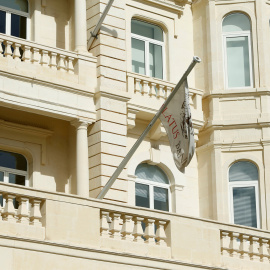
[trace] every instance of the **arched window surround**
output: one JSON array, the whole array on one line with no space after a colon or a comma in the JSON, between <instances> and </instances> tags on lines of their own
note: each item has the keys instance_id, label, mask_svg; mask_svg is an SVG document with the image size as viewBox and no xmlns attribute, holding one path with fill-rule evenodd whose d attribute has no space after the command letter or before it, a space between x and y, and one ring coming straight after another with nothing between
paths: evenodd
<instances>
[{"instance_id":1,"label":"arched window surround","mask_svg":"<svg viewBox=\"0 0 270 270\"><path fill-rule=\"evenodd\" d=\"M27 40L30 40L31 29L30 22L30 2L27 0L26 0L28 4L28 12L26 12L14 9L4 6L3 7L0 3L0 12L3 14L0 14L0 15L5 16L5 27L2 27L4 31L4 35L5 34L14 36L12 33L11 27L13 19L12 20L12 16L17 16L17 21L18 19L18 17L25 18L26 22L25 31L25 37L20 36L16 36L22 38L23 38ZM15 24L17 23L15 19ZM0 32L1 33L3 33L3 32Z\"/></svg>"},{"instance_id":2,"label":"arched window surround","mask_svg":"<svg viewBox=\"0 0 270 270\"><path fill-rule=\"evenodd\" d=\"M167 66L166 61L167 63L167 58L166 43L167 31L165 26L161 23L155 20L151 20L151 18L147 18L139 15L134 15L130 20L130 28L131 40L134 39L141 40L139 41L145 42L145 48L146 52L145 57L145 74L142 75L144 75L154 77L161 79L166 80L167 69L166 68ZM137 35L133 33L132 34L131 28L132 20L141 22L147 24L152 25L161 29L163 37L163 41L159 41L141 36L142 35ZM151 76L150 72L149 63L149 44L151 43L156 45L154 46L161 46L162 58L162 79L161 77ZM131 50L132 48L132 41L131 43ZM131 63L132 61L132 55L131 57ZM135 72L138 73L140 72Z\"/></svg>"},{"instance_id":3,"label":"arched window surround","mask_svg":"<svg viewBox=\"0 0 270 270\"><path fill-rule=\"evenodd\" d=\"M229 206L230 218L230 222L236 224L235 222L234 211L234 200L233 193L235 189L248 188L252 188L254 189L254 193L256 206L256 228L261 228L261 215L260 208L261 210L260 201L260 170L258 164L256 164L253 160L247 159L234 159L234 161L229 164L227 172L227 177L229 192ZM255 180L239 181L230 181L230 171L232 167L238 163L242 163L241 162L249 163L255 167L257 171L257 178L259 178Z\"/></svg>"},{"instance_id":4,"label":"arched window surround","mask_svg":"<svg viewBox=\"0 0 270 270\"><path fill-rule=\"evenodd\" d=\"M225 89L233 89L254 88L254 76L253 55L252 32L252 22L251 17L247 13L240 10L233 10L224 15L222 19L221 26L222 39L223 49L224 77ZM248 52L248 58L246 55L243 60L245 63L249 63L244 67L249 69L249 76L244 76L249 82L245 82L242 84L238 82L239 86L234 82L229 82L229 75L228 68L229 70L228 58L228 54L227 41L231 46L231 51L234 46L236 40L237 43L237 39L241 42L242 40L242 46L247 46L242 48L246 48L246 52ZM232 15L236 15L237 14L244 15L249 21L250 29L247 31L241 31L223 32L223 24L225 19ZM234 57L230 59L235 59ZM237 69L240 70L242 69Z\"/></svg>"},{"instance_id":5,"label":"arched window surround","mask_svg":"<svg viewBox=\"0 0 270 270\"><path fill-rule=\"evenodd\" d=\"M164 211L168 211L170 212L172 207L171 206L171 197L170 182L168 177L164 171L157 165L152 165L145 162L144 162L142 163L141 163L137 166L136 171L140 166L145 164L145 165L150 167L151 166L157 170L159 170L163 175L164 173L165 178L164 178L167 182L168 183L163 183L151 180L150 180L136 176L136 182L135 186L137 186L137 184L146 187L148 187L149 203L149 207L147 207L151 209L162 210L160 209L156 208L154 204L155 193L155 189L167 190L168 208L167 210L163 210Z\"/></svg>"}]
</instances>

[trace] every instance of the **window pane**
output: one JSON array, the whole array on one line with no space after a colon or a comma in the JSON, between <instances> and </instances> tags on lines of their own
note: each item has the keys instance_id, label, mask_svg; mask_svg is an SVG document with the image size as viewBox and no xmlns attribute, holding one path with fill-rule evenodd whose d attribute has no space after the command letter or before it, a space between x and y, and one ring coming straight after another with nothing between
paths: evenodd
<instances>
[{"instance_id":1,"label":"window pane","mask_svg":"<svg viewBox=\"0 0 270 270\"><path fill-rule=\"evenodd\" d=\"M139 206L148 208L150 207L149 200L149 186L137 183L135 185L136 192L135 190L136 200L136 206Z\"/></svg>"},{"instance_id":2,"label":"window pane","mask_svg":"<svg viewBox=\"0 0 270 270\"><path fill-rule=\"evenodd\" d=\"M13 14L11 14L11 35L17 37L26 39L26 17L21 16Z\"/></svg>"},{"instance_id":3,"label":"window pane","mask_svg":"<svg viewBox=\"0 0 270 270\"><path fill-rule=\"evenodd\" d=\"M143 41L132 38L132 68L133 72L134 72L145 75L145 42Z\"/></svg>"},{"instance_id":4,"label":"window pane","mask_svg":"<svg viewBox=\"0 0 270 270\"><path fill-rule=\"evenodd\" d=\"M135 175L139 178L151 181L165 184L169 184L169 181L167 176L159 167L154 165L150 165L146 163L142 163L138 165L135 172Z\"/></svg>"},{"instance_id":5,"label":"window pane","mask_svg":"<svg viewBox=\"0 0 270 270\"><path fill-rule=\"evenodd\" d=\"M160 41L163 41L163 33L162 29L158 26L144 22L136 20L132 20L131 25L131 32L138 35L153 39Z\"/></svg>"},{"instance_id":6,"label":"window pane","mask_svg":"<svg viewBox=\"0 0 270 270\"><path fill-rule=\"evenodd\" d=\"M240 187L236 188L237 187L233 188L233 196L234 218L234 223L236 224L248 226L253 227L257 227L256 205L255 192L255 187Z\"/></svg>"},{"instance_id":7,"label":"window pane","mask_svg":"<svg viewBox=\"0 0 270 270\"><path fill-rule=\"evenodd\" d=\"M162 47L158 45L152 44L150 42L149 47L149 62L150 68L149 66L150 71L150 75L151 77L155 77L161 79L163 79L163 66L162 51Z\"/></svg>"},{"instance_id":8,"label":"window pane","mask_svg":"<svg viewBox=\"0 0 270 270\"><path fill-rule=\"evenodd\" d=\"M249 50L248 37L226 37L227 55L227 65L228 83L228 87L232 88L233 87L246 87L251 86L250 73Z\"/></svg>"},{"instance_id":9,"label":"window pane","mask_svg":"<svg viewBox=\"0 0 270 270\"><path fill-rule=\"evenodd\" d=\"M252 163L250 162L240 161L242 162L237 162L230 167L229 174L229 180L230 182L239 181L257 181L258 179L258 170L256 166Z\"/></svg>"},{"instance_id":10,"label":"window pane","mask_svg":"<svg viewBox=\"0 0 270 270\"><path fill-rule=\"evenodd\" d=\"M154 209L166 211L169 211L168 196L168 189L161 188L157 187L154 187Z\"/></svg>"},{"instance_id":11,"label":"window pane","mask_svg":"<svg viewBox=\"0 0 270 270\"><path fill-rule=\"evenodd\" d=\"M245 15L240 13L234 13L227 16L226 17L223 21L223 32L227 32L244 31L250 31L250 22L249 18Z\"/></svg>"},{"instance_id":12,"label":"window pane","mask_svg":"<svg viewBox=\"0 0 270 270\"><path fill-rule=\"evenodd\" d=\"M27 171L27 162L24 156L20 155L20 154L3 151L0 151L0 166L10 168L12 169L16 169L20 170Z\"/></svg>"},{"instance_id":13,"label":"window pane","mask_svg":"<svg viewBox=\"0 0 270 270\"><path fill-rule=\"evenodd\" d=\"M0 33L4 33L5 35L6 31L6 12L0 10Z\"/></svg>"},{"instance_id":14,"label":"window pane","mask_svg":"<svg viewBox=\"0 0 270 270\"><path fill-rule=\"evenodd\" d=\"M8 8L14 9L19 11L28 12L28 1L26 0L0 0L0 5Z\"/></svg>"},{"instance_id":15,"label":"window pane","mask_svg":"<svg viewBox=\"0 0 270 270\"><path fill-rule=\"evenodd\" d=\"M9 177L9 183L14 184L25 186L25 176L18 175L12 174L10 172Z\"/></svg>"},{"instance_id":16,"label":"window pane","mask_svg":"<svg viewBox=\"0 0 270 270\"><path fill-rule=\"evenodd\" d=\"M3 182L4 180L4 172L1 172L0 170L0 182Z\"/></svg>"}]
</instances>

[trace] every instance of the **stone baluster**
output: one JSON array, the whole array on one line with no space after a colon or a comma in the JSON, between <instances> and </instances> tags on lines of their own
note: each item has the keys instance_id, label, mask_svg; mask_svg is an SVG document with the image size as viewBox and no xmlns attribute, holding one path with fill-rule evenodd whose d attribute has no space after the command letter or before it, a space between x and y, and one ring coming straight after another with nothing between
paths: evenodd
<instances>
[{"instance_id":1,"label":"stone baluster","mask_svg":"<svg viewBox=\"0 0 270 270\"><path fill-rule=\"evenodd\" d=\"M13 59L17 61L21 61L20 57L21 59L20 49L21 45L17 43L14 43L13 46L14 50L13 53Z\"/></svg>"},{"instance_id":2,"label":"stone baluster","mask_svg":"<svg viewBox=\"0 0 270 270\"><path fill-rule=\"evenodd\" d=\"M153 244L155 243L155 229L154 225L155 221L154 219L146 219L146 226L144 236L146 240L146 243Z\"/></svg>"},{"instance_id":3,"label":"stone baluster","mask_svg":"<svg viewBox=\"0 0 270 270\"><path fill-rule=\"evenodd\" d=\"M120 233L122 229L122 225L121 214L119 213L111 213L111 217L112 219L109 230L111 234L111 237L117 239L121 239L121 235Z\"/></svg>"},{"instance_id":4,"label":"stone baluster","mask_svg":"<svg viewBox=\"0 0 270 270\"><path fill-rule=\"evenodd\" d=\"M189 102L190 106L194 107L193 96L196 95L189 92Z\"/></svg>"},{"instance_id":5,"label":"stone baluster","mask_svg":"<svg viewBox=\"0 0 270 270\"><path fill-rule=\"evenodd\" d=\"M147 93L148 93L148 81L142 81L142 87L141 92L143 95Z\"/></svg>"},{"instance_id":6,"label":"stone baluster","mask_svg":"<svg viewBox=\"0 0 270 270\"><path fill-rule=\"evenodd\" d=\"M74 58L72 57L67 57L67 61L66 59L67 63L67 71L72 74L74 74Z\"/></svg>"},{"instance_id":7,"label":"stone baluster","mask_svg":"<svg viewBox=\"0 0 270 270\"><path fill-rule=\"evenodd\" d=\"M132 219L133 217L130 215L125 215L124 213L123 218L123 224L121 232L123 241L124 240L129 240L131 241L135 238L132 235L134 227L134 223Z\"/></svg>"},{"instance_id":8,"label":"stone baluster","mask_svg":"<svg viewBox=\"0 0 270 270\"><path fill-rule=\"evenodd\" d=\"M159 98L160 98L161 93L160 95L160 93L162 89L160 88L163 87L159 84L158 86L157 84L156 93L156 97Z\"/></svg>"},{"instance_id":9,"label":"stone baluster","mask_svg":"<svg viewBox=\"0 0 270 270\"><path fill-rule=\"evenodd\" d=\"M160 220L156 222L157 227L156 234L156 238L155 238L156 240L158 245L163 246L167 246L166 241L167 237L166 236L165 229L166 221L160 221Z\"/></svg>"},{"instance_id":10,"label":"stone baluster","mask_svg":"<svg viewBox=\"0 0 270 270\"><path fill-rule=\"evenodd\" d=\"M30 62L31 56L31 50L30 52L31 47L26 45L23 46L23 52L24 50L22 60L25 62Z\"/></svg>"},{"instance_id":11,"label":"stone baluster","mask_svg":"<svg viewBox=\"0 0 270 270\"><path fill-rule=\"evenodd\" d=\"M12 57L13 54L12 49L13 42L9 41L5 40L7 41L4 41L5 48L5 52L4 53L5 57Z\"/></svg>"},{"instance_id":12,"label":"stone baluster","mask_svg":"<svg viewBox=\"0 0 270 270\"><path fill-rule=\"evenodd\" d=\"M101 236L108 237L110 235L109 232L109 227L108 218L109 212L107 211L101 211L100 224L100 234Z\"/></svg>"},{"instance_id":13,"label":"stone baluster","mask_svg":"<svg viewBox=\"0 0 270 270\"><path fill-rule=\"evenodd\" d=\"M4 194L5 206L2 215L4 221L12 222L15 223L16 221L15 216L16 212L13 204L13 200L15 197L15 195L8 194Z\"/></svg>"},{"instance_id":14,"label":"stone baluster","mask_svg":"<svg viewBox=\"0 0 270 270\"><path fill-rule=\"evenodd\" d=\"M231 240L230 244L231 256L236 257L239 255L240 257L240 246L239 237L239 233L232 232L231 235Z\"/></svg>"},{"instance_id":15,"label":"stone baluster","mask_svg":"<svg viewBox=\"0 0 270 270\"><path fill-rule=\"evenodd\" d=\"M250 257L249 254L250 240L250 236L246 235L241 235L241 240L240 247L241 257L242 259L246 259Z\"/></svg>"},{"instance_id":16,"label":"stone baluster","mask_svg":"<svg viewBox=\"0 0 270 270\"><path fill-rule=\"evenodd\" d=\"M40 64L43 66L47 66L49 63L49 58L48 51L46 50L41 50L41 57Z\"/></svg>"},{"instance_id":17,"label":"stone baluster","mask_svg":"<svg viewBox=\"0 0 270 270\"><path fill-rule=\"evenodd\" d=\"M144 241L142 237L144 234L141 223L145 219L141 217L134 217L134 229L132 234L134 237L134 242L142 242Z\"/></svg>"},{"instance_id":18,"label":"stone baluster","mask_svg":"<svg viewBox=\"0 0 270 270\"><path fill-rule=\"evenodd\" d=\"M269 239L260 239L260 249L259 254L260 252L260 258L261 262L268 262L270 258L270 245L269 247L270 242Z\"/></svg>"},{"instance_id":19,"label":"stone baluster","mask_svg":"<svg viewBox=\"0 0 270 270\"><path fill-rule=\"evenodd\" d=\"M260 257L259 248L260 250L259 238L257 237L252 236L250 239L250 255L252 260L255 261L260 261Z\"/></svg>"},{"instance_id":20,"label":"stone baluster","mask_svg":"<svg viewBox=\"0 0 270 270\"><path fill-rule=\"evenodd\" d=\"M151 82L149 86L149 96L151 97L156 95L156 88L157 84L153 82Z\"/></svg>"},{"instance_id":21,"label":"stone baluster","mask_svg":"<svg viewBox=\"0 0 270 270\"><path fill-rule=\"evenodd\" d=\"M165 95L165 99L167 99L167 98L171 93L173 89L172 87L167 86L166 88Z\"/></svg>"},{"instance_id":22,"label":"stone baluster","mask_svg":"<svg viewBox=\"0 0 270 270\"><path fill-rule=\"evenodd\" d=\"M40 56L39 49L37 48L32 48L32 53L31 62L34 64L38 64L40 61Z\"/></svg>"},{"instance_id":23,"label":"stone baluster","mask_svg":"<svg viewBox=\"0 0 270 270\"><path fill-rule=\"evenodd\" d=\"M50 60L49 65L51 69L56 70L57 68L57 53L51 52L50 55Z\"/></svg>"},{"instance_id":24,"label":"stone baluster","mask_svg":"<svg viewBox=\"0 0 270 270\"><path fill-rule=\"evenodd\" d=\"M19 204L19 208L17 213L18 219L18 223L27 224L29 224L29 217L28 202L28 198L24 197L19 197L18 200Z\"/></svg>"},{"instance_id":25,"label":"stone baluster","mask_svg":"<svg viewBox=\"0 0 270 270\"><path fill-rule=\"evenodd\" d=\"M42 226L41 221L42 215L40 210L41 200L37 199L31 199L30 202L31 206L30 217L30 224L36 226L40 227Z\"/></svg>"},{"instance_id":26,"label":"stone baluster","mask_svg":"<svg viewBox=\"0 0 270 270\"><path fill-rule=\"evenodd\" d=\"M222 254L224 255L228 255L228 257L231 253L230 250L230 246L231 240L230 233L225 231L223 231L221 232L221 236Z\"/></svg>"},{"instance_id":27,"label":"stone baluster","mask_svg":"<svg viewBox=\"0 0 270 270\"><path fill-rule=\"evenodd\" d=\"M62 55L59 55L59 60L57 68L58 70L62 70L65 71L66 69L66 59L65 61L66 56Z\"/></svg>"},{"instance_id":28,"label":"stone baluster","mask_svg":"<svg viewBox=\"0 0 270 270\"><path fill-rule=\"evenodd\" d=\"M135 94L137 92L141 92L141 83L140 85L141 80L137 78L135 78L135 90L134 88L135 92L134 90Z\"/></svg>"},{"instance_id":29,"label":"stone baluster","mask_svg":"<svg viewBox=\"0 0 270 270\"><path fill-rule=\"evenodd\" d=\"M161 98L165 99L165 89L164 91L165 86L163 85L159 85L159 89L157 97L158 98L163 97Z\"/></svg>"}]
</instances>

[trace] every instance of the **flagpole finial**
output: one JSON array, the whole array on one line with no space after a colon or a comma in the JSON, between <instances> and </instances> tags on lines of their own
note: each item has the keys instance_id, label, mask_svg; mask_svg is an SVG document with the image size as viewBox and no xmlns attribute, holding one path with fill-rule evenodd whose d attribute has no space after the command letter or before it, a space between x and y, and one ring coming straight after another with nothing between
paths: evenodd
<instances>
[{"instance_id":1,"label":"flagpole finial","mask_svg":"<svg viewBox=\"0 0 270 270\"><path fill-rule=\"evenodd\" d=\"M193 62L194 61L198 63L202 62L201 61L201 60L198 56L194 56L193 58Z\"/></svg>"}]
</instances>

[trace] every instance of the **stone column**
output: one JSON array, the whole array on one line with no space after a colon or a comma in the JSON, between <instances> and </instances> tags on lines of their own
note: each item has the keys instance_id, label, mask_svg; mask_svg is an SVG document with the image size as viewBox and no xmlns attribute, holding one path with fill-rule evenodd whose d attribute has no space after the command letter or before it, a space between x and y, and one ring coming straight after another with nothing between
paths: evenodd
<instances>
[{"instance_id":1,"label":"stone column","mask_svg":"<svg viewBox=\"0 0 270 270\"><path fill-rule=\"evenodd\" d=\"M71 123L76 127L77 131L76 140L76 169L77 191L77 195L84 197L89 197L89 178L88 157L88 144L87 131L88 123L83 121L78 120Z\"/></svg>"},{"instance_id":2,"label":"stone column","mask_svg":"<svg viewBox=\"0 0 270 270\"><path fill-rule=\"evenodd\" d=\"M86 16L86 0L74 0L74 20L75 40L75 51L78 52L87 52L87 35Z\"/></svg>"}]
</instances>

